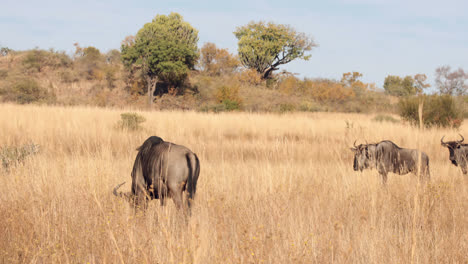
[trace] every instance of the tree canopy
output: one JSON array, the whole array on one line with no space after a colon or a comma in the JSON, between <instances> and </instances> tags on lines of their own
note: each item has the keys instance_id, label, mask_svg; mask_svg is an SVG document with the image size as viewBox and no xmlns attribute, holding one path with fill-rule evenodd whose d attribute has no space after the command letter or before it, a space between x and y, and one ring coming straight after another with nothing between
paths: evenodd
<instances>
[{"instance_id":1,"label":"tree canopy","mask_svg":"<svg viewBox=\"0 0 468 264\"><path fill-rule=\"evenodd\" d=\"M456 70L451 71L451 66L441 66L436 69L436 76L435 83L441 94L454 95L463 95L467 93L468 89L468 84L465 84L465 81L468 80L468 73L465 73L463 69L459 68Z\"/></svg>"},{"instance_id":2,"label":"tree canopy","mask_svg":"<svg viewBox=\"0 0 468 264\"><path fill-rule=\"evenodd\" d=\"M217 75L230 74L236 71L240 65L239 61L236 56L230 54L227 49L223 49L217 48L215 44L209 42L204 44L200 51L200 56L199 65L203 71L210 75Z\"/></svg>"},{"instance_id":3,"label":"tree canopy","mask_svg":"<svg viewBox=\"0 0 468 264\"><path fill-rule=\"evenodd\" d=\"M264 79L270 78L273 71L278 70L280 65L286 64L296 59L302 59L307 60L312 56L305 54L318 45L313 40L304 33L298 32L289 25L275 24L271 22L268 23L262 22L251 22L243 27L238 27L234 33L238 41L238 52L241 63L248 68L254 69L261 74Z\"/></svg>"},{"instance_id":4,"label":"tree canopy","mask_svg":"<svg viewBox=\"0 0 468 264\"><path fill-rule=\"evenodd\" d=\"M423 74L417 74L414 76L406 76L403 78L399 76L388 75L385 79L384 86L385 92L391 95L398 96L408 96L417 94L421 94L424 89L430 86L430 85L426 83L427 77Z\"/></svg>"},{"instance_id":5,"label":"tree canopy","mask_svg":"<svg viewBox=\"0 0 468 264\"><path fill-rule=\"evenodd\" d=\"M169 15L157 15L150 23L146 23L138 32L134 38L127 37L123 42L121 48L121 57L124 64L128 69L136 68L141 70L146 77L150 100L152 101L152 94L158 80L165 82L173 87L178 87L185 79L190 69L193 69L198 57L198 51L197 47L198 37L198 31L187 22L183 20L182 16L176 13L172 13Z\"/></svg>"}]
</instances>

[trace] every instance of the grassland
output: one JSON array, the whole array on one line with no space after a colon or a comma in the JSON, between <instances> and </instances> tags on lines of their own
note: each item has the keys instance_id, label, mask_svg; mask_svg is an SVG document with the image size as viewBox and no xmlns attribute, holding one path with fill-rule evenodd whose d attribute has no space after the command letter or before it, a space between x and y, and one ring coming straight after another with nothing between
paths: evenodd
<instances>
[{"instance_id":1,"label":"grassland","mask_svg":"<svg viewBox=\"0 0 468 264\"><path fill-rule=\"evenodd\" d=\"M32 142L41 145L40 153L7 170L0 168L0 262L5 263L466 263L468 259L468 178L448 162L448 151L439 145L440 137L455 138L457 131L440 129L418 130L400 123L372 121L373 115L318 113L276 114L169 112L137 112L147 119L143 131L127 132L115 129L121 113L127 110L76 107L72 108L0 104L0 146L19 146ZM197 153L201 162L201 173L192 215L186 222L170 200L165 208L153 201L146 212L134 214L130 206L111 194L112 187L127 180L123 188L129 190L130 173L138 146L150 135L157 135L166 140L187 146ZM350 148L355 139L370 142L389 139L401 146L422 149L430 156L432 180L427 186L419 185L416 176L390 174L387 186L383 187L376 171L353 172ZM467 124L459 130L466 136Z\"/></svg>"}]
</instances>

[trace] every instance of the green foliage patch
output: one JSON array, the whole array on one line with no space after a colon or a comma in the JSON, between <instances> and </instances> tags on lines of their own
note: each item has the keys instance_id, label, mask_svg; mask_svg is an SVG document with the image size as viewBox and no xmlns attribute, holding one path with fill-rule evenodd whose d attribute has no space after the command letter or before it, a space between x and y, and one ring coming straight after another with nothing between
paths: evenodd
<instances>
[{"instance_id":1,"label":"green foliage patch","mask_svg":"<svg viewBox=\"0 0 468 264\"><path fill-rule=\"evenodd\" d=\"M121 119L118 123L117 126L119 129L126 130L134 131L142 129L141 125L140 124L146 121L145 117L142 116L136 113L122 113L121 115Z\"/></svg>"},{"instance_id":2,"label":"green foliage patch","mask_svg":"<svg viewBox=\"0 0 468 264\"><path fill-rule=\"evenodd\" d=\"M5 101L11 101L16 102L20 104L24 104L37 102L42 103L51 103L55 102L56 98L54 93L49 91L45 88L39 85L37 81L31 78L21 78L15 80L11 83L9 83L0 88L0 93Z\"/></svg>"},{"instance_id":3,"label":"green foliage patch","mask_svg":"<svg viewBox=\"0 0 468 264\"><path fill-rule=\"evenodd\" d=\"M424 99L423 112L422 116L423 118L423 122L426 127L450 127L459 128L463 121L462 110L457 105L454 99L448 95L433 95L429 96L415 97L402 98L398 104L399 113L402 119L414 125L419 125L419 119L418 108L420 100Z\"/></svg>"},{"instance_id":4,"label":"green foliage patch","mask_svg":"<svg viewBox=\"0 0 468 264\"><path fill-rule=\"evenodd\" d=\"M8 146L0 147L0 158L2 165L3 168L7 169L14 165L18 164L24 161L28 156L33 155L38 153L40 149L39 145L32 143L30 143L25 145L17 147L15 146Z\"/></svg>"},{"instance_id":5,"label":"green foliage patch","mask_svg":"<svg viewBox=\"0 0 468 264\"><path fill-rule=\"evenodd\" d=\"M372 121L379 122L384 122L397 123L400 121L389 115L382 114L378 114L380 115L376 115L373 119L372 117Z\"/></svg>"}]
</instances>

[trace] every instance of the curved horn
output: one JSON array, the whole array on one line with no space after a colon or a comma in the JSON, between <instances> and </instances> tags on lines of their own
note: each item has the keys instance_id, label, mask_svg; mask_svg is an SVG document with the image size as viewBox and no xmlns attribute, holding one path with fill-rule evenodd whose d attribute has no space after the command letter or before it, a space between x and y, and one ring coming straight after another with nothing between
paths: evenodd
<instances>
[{"instance_id":1,"label":"curved horn","mask_svg":"<svg viewBox=\"0 0 468 264\"><path fill-rule=\"evenodd\" d=\"M444 135L441 139L441 145L442 145L446 146L447 144L447 143L443 141L443 138L446 136Z\"/></svg>"},{"instance_id":2,"label":"curved horn","mask_svg":"<svg viewBox=\"0 0 468 264\"><path fill-rule=\"evenodd\" d=\"M121 192L117 192L117 191L120 187L126 183L127 182L124 182L116 186L113 190L113 194L116 196L120 197L124 197L125 195Z\"/></svg>"},{"instance_id":3,"label":"curved horn","mask_svg":"<svg viewBox=\"0 0 468 264\"><path fill-rule=\"evenodd\" d=\"M460 134L459 134L462 139L459 141L456 142L461 143L464 141L464 137Z\"/></svg>"},{"instance_id":4,"label":"curved horn","mask_svg":"<svg viewBox=\"0 0 468 264\"><path fill-rule=\"evenodd\" d=\"M353 144L353 145L356 149L357 147L355 144L357 140L355 140Z\"/></svg>"}]
</instances>

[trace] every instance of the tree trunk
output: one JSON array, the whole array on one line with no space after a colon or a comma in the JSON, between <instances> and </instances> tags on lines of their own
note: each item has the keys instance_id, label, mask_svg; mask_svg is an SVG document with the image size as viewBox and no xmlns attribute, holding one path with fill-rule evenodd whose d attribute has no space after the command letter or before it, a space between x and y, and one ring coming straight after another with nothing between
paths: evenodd
<instances>
[{"instance_id":1,"label":"tree trunk","mask_svg":"<svg viewBox=\"0 0 468 264\"><path fill-rule=\"evenodd\" d=\"M155 87L157 82L157 78L155 77L156 78L147 77L147 81L148 95L148 105L151 106L153 102L153 98Z\"/></svg>"},{"instance_id":2,"label":"tree trunk","mask_svg":"<svg viewBox=\"0 0 468 264\"><path fill-rule=\"evenodd\" d=\"M265 79L269 79L271 74L274 70L278 70L279 69L275 67L271 67L267 69L263 74L262 79L267 80Z\"/></svg>"}]
</instances>

